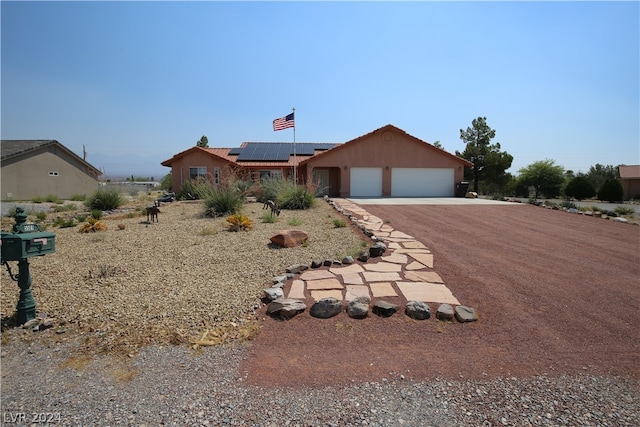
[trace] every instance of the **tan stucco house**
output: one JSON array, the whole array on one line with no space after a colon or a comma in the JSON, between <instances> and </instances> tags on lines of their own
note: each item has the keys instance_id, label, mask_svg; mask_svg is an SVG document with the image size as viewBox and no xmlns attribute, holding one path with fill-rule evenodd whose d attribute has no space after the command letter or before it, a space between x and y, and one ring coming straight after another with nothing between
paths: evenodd
<instances>
[{"instance_id":1,"label":"tan stucco house","mask_svg":"<svg viewBox=\"0 0 640 427\"><path fill-rule=\"evenodd\" d=\"M97 177L102 173L56 140L1 140L0 144L1 158L0 183L2 200L29 200L35 197L43 197L54 195L62 199L68 199L75 195L83 194L87 195L97 190L98 186Z\"/></svg>"},{"instance_id":2,"label":"tan stucco house","mask_svg":"<svg viewBox=\"0 0 640 427\"><path fill-rule=\"evenodd\" d=\"M640 198L640 165L623 165L618 167L622 186L623 190L623 196L624 200L634 199L635 198Z\"/></svg>"},{"instance_id":3,"label":"tan stucco house","mask_svg":"<svg viewBox=\"0 0 640 427\"><path fill-rule=\"evenodd\" d=\"M262 143L246 142L236 148L210 148L192 147L161 163L172 169L173 190L178 191L186 180L204 176L219 184L233 170L238 176L256 181L266 176L292 178L295 171L299 182L315 182L322 193L334 197L454 197L457 182L464 180L464 167L473 167L471 163L415 137L392 125L387 125L345 143L296 143Z\"/></svg>"}]
</instances>

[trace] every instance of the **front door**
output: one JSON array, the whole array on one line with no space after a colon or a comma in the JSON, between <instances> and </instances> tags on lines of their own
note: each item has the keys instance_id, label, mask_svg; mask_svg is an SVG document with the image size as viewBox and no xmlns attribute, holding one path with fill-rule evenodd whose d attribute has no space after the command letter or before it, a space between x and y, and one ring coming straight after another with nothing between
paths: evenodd
<instances>
[{"instance_id":1,"label":"front door","mask_svg":"<svg viewBox=\"0 0 640 427\"><path fill-rule=\"evenodd\" d=\"M314 169L312 174L312 178L313 182L316 187L316 196L319 197L324 196L329 194L329 169Z\"/></svg>"}]
</instances>

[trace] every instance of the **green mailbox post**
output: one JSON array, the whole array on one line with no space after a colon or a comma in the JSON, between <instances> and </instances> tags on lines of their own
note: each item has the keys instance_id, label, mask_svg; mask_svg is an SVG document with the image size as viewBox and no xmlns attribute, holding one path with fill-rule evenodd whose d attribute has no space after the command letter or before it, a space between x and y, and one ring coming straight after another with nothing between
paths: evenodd
<instances>
[{"instance_id":1,"label":"green mailbox post","mask_svg":"<svg viewBox=\"0 0 640 427\"><path fill-rule=\"evenodd\" d=\"M28 258L55 252L55 234L41 231L38 224L26 223L27 217L22 207L16 207L15 222L12 233L1 232L1 256L2 264L6 265L8 272L12 279L17 281L20 289L20 295L17 307L17 324L21 325L36 317L36 304L32 294L31 287L32 280L30 275ZM14 277L7 261L18 261L18 275Z\"/></svg>"}]
</instances>

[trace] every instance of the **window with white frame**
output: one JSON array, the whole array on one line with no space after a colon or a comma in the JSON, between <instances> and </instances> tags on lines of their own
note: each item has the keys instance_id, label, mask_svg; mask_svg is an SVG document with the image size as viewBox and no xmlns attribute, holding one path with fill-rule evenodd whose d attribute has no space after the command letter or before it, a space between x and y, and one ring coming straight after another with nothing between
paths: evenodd
<instances>
[{"instance_id":1,"label":"window with white frame","mask_svg":"<svg viewBox=\"0 0 640 427\"><path fill-rule=\"evenodd\" d=\"M189 170L189 178L192 180L196 179L199 177L206 177L207 175L207 168L205 167L190 167Z\"/></svg>"},{"instance_id":2,"label":"window with white frame","mask_svg":"<svg viewBox=\"0 0 640 427\"><path fill-rule=\"evenodd\" d=\"M282 179L282 170L278 169L279 170L260 170L259 172L260 176L260 180L261 182L265 179L269 178L274 179Z\"/></svg>"}]
</instances>

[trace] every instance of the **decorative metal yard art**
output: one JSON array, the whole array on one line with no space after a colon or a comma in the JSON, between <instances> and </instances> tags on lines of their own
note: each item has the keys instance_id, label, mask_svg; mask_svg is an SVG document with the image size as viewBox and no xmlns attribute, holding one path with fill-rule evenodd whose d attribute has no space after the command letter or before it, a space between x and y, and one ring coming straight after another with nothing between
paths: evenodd
<instances>
[{"instance_id":1,"label":"decorative metal yard art","mask_svg":"<svg viewBox=\"0 0 640 427\"><path fill-rule=\"evenodd\" d=\"M22 207L16 207L15 222L12 233L1 232L1 262L5 265L12 280L17 281L20 289L20 294L17 306L17 324L21 325L36 317L36 304L32 294L31 286L32 282L29 267L28 257L41 256L55 252L55 234L48 232L43 232L37 224L26 223L27 217ZM18 261L18 274L14 276L7 261Z\"/></svg>"}]
</instances>

